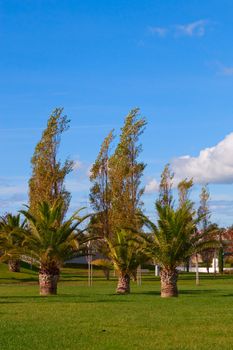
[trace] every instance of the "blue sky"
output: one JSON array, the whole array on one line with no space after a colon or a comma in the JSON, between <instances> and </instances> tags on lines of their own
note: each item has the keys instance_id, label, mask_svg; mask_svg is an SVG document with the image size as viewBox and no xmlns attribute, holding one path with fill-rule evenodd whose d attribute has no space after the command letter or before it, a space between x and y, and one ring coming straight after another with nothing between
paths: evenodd
<instances>
[{"instance_id":1,"label":"blue sky","mask_svg":"<svg viewBox=\"0 0 233 350\"><path fill-rule=\"evenodd\" d=\"M144 199L148 213L152 215L159 174L166 163L170 161L178 177L193 176L197 184L209 181L212 200L213 219L223 226L233 224L233 112L233 48L232 44L233 30L232 22L233 4L232 0L189 0L147 0L141 1L113 0L58 0L1 0L0 5L0 154L0 211L17 210L27 199L27 182L30 175L30 159L51 111L61 105L71 120L71 128L63 138L60 156L63 160L67 155L79 162L79 168L67 179L67 185L72 191L73 197L71 210L88 200L88 169L95 158L101 142L110 129L114 128L118 131L126 114L131 108L138 106L149 123L142 139L144 150L142 156L147 164L144 180L147 190ZM194 201L198 199L199 184L192 193Z\"/></svg>"}]
</instances>

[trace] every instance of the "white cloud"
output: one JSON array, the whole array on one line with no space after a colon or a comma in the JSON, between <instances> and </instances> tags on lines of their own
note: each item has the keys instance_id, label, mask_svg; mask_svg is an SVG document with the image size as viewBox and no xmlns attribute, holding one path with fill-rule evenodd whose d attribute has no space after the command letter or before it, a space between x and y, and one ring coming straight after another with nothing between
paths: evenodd
<instances>
[{"instance_id":1,"label":"white cloud","mask_svg":"<svg viewBox=\"0 0 233 350\"><path fill-rule=\"evenodd\" d=\"M22 194L27 193L28 188L26 184L22 184L20 185L0 185L0 196L14 195L18 194Z\"/></svg>"},{"instance_id":2,"label":"white cloud","mask_svg":"<svg viewBox=\"0 0 233 350\"><path fill-rule=\"evenodd\" d=\"M18 177L11 176L7 177L0 177L0 197L7 197L17 195L27 194L28 190L28 179L24 177Z\"/></svg>"},{"instance_id":3,"label":"white cloud","mask_svg":"<svg viewBox=\"0 0 233 350\"><path fill-rule=\"evenodd\" d=\"M160 37L165 37L168 32L168 28L162 27L150 27L148 28L151 34L156 35Z\"/></svg>"},{"instance_id":4,"label":"white cloud","mask_svg":"<svg viewBox=\"0 0 233 350\"><path fill-rule=\"evenodd\" d=\"M176 35L190 36L199 36L199 37L204 35L206 30L206 26L208 23L208 21L206 20L199 20L197 21L182 25L175 25Z\"/></svg>"},{"instance_id":5,"label":"white cloud","mask_svg":"<svg viewBox=\"0 0 233 350\"><path fill-rule=\"evenodd\" d=\"M197 37L201 37L205 35L207 24L208 26L209 22L210 21L201 19L190 23L173 25L165 27L156 26L152 26L148 27L148 31L149 31L151 35L155 35L159 37L165 37L169 34L170 34L176 37L179 36Z\"/></svg>"},{"instance_id":6,"label":"white cloud","mask_svg":"<svg viewBox=\"0 0 233 350\"><path fill-rule=\"evenodd\" d=\"M159 184L156 179L152 179L145 187L145 193L149 194L150 193L157 192L159 188Z\"/></svg>"},{"instance_id":7,"label":"white cloud","mask_svg":"<svg viewBox=\"0 0 233 350\"><path fill-rule=\"evenodd\" d=\"M233 76L233 66L227 66L221 65L220 72L221 75L228 76Z\"/></svg>"},{"instance_id":8,"label":"white cloud","mask_svg":"<svg viewBox=\"0 0 233 350\"><path fill-rule=\"evenodd\" d=\"M83 168L83 163L81 161L77 160L76 159L73 163L73 168L71 169L75 170L79 170Z\"/></svg>"},{"instance_id":9,"label":"white cloud","mask_svg":"<svg viewBox=\"0 0 233 350\"><path fill-rule=\"evenodd\" d=\"M217 68L217 74L223 76L233 76L233 65L226 65L223 63L217 60L216 61L210 62L210 67L211 65L215 68Z\"/></svg>"},{"instance_id":10,"label":"white cloud","mask_svg":"<svg viewBox=\"0 0 233 350\"><path fill-rule=\"evenodd\" d=\"M66 180L65 183L67 190L71 192L71 194L76 193L81 193L89 190L90 185L89 184L88 179L68 179L70 180Z\"/></svg>"},{"instance_id":11,"label":"white cloud","mask_svg":"<svg viewBox=\"0 0 233 350\"><path fill-rule=\"evenodd\" d=\"M89 179L92 174L92 171L91 170L93 165L90 165L87 169L86 174L88 178Z\"/></svg>"},{"instance_id":12,"label":"white cloud","mask_svg":"<svg viewBox=\"0 0 233 350\"><path fill-rule=\"evenodd\" d=\"M26 194L17 194L15 195L10 196L12 197L6 198L4 199L0 198L0 208L7 211L15 211L15 209L19 210L22 205L27 203L28 198Z\"/></svg>"},{"instance_id":13,"label":"white cloud","mask_svg":"<svg viewBox=\"0 0 233 350\"><path fill-rule=\"evenodd\" d=\"M233 184L233 133L231 133L215 146L201 150L197 157L185 156L174 159L171 163L172 168L175 173L176 181L177 181L186 177L189 178L193 178L194 182L201 184L207 183L224 184Z\"/></svg>"},{"instance_id":14,"label":"white cloud","mask_svg":"<svg viewBox=\"0 0 233 350\"><path fill-rule=\"evenodd\" d=\"M23 177L4 177L6 178L1 177L0 180L0 209L1 215L3 211L15 212L20 209L23 204L27 203L28 197L27 195L28 189L27 179Z\"/></svg>"},{"instance_id":15,"label":"white cloud","mask_svg":"<svg viewBox=\"0 0 233 350\"><path fill-rule=\"evenodd\" d=\"M232 200L230 201L211 201L210 204L210 208L212 215L211 214L212 221L217 223L219 226L223 226L224 227L232 225L233 207L233 202Z\"/></svg>"}]
</instances>

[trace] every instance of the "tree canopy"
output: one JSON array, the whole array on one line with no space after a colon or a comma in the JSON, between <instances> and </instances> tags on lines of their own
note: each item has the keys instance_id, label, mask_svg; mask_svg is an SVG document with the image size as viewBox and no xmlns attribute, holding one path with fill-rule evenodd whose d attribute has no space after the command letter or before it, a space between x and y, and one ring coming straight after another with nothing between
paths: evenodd
<instances>
[{"instance_id":1,"label":"tree canopy","mask_svg":"<svg viewBox=\"0 0 233 350\"><path fill-rule=\"evenodd\" d=\"M71 194L65 189L64 181L67 174L71 172L73 164L73 162L67 159L63 165L58 159L58 152L62 135L69 127L69 119L63 113L63 108L56 108L51 115L48 120L46 129L43 132L41 139L36 146L31 162L32 168L32 175L29 181L29 203L31 212L36 213L40 202L46 201L52 205L53 205L57 202L61 202L63 206L63 218L70 204Z\"/></svg>"}]
</instances>

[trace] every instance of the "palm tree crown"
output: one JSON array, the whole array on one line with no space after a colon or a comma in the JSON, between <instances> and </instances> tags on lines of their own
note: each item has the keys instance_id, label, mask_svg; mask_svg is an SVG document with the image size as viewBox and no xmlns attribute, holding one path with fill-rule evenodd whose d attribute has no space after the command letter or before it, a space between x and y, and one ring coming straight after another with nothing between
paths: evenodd
<instances>
[{"instance_id":1,"label":"palm tree crown","mask_svg":"<svg viewBox=\"0 0 233 350\"><path fill-rule=\"evenodd\" d=\"M2 260L8 261L10 271L19 272L20 268L20 251L23 239L21 234L22 230L26 230L26 222L25 220L21 222L20 214L16 215L9 213L8 214L0 218L0 249L2 253L1 261Z\"/></svg>"},{"instance_id":2,"label":"palm tree crown","mask_svg":"<svg viewBox=\"0 0 233 350\"><path fill-rule=\"evenodd\" d=\"M116 270L121 271L121 273L126 273L130 275L134 274L135 271L140 263L143 256L144 256L143 251L143 239L141 236L134 234L128 232L128 230L123 230L123 229L116 232L116 234L113 239L106 238L109 250L108 254L112 261Z\"/></svg>"},{"instance_id":3,"label":"palm tree crown","mask_svg":"<svg viewBox=\"0 0 233 350\"><path fill-rule=\"evenodd\" d=\"M176 267L188 257L195 253L200 252L206 249L216 247L217 241L204 239L206 233L201 233L197 230L198 224L201 219L193 208L193 203L187 200L177 208L169 204L164 204L159 201L156 202L156 208L158 216L157 226L147 218L144 218L144 223L151 229L150 243L147 248L148 255L156 261L162 267L161 276L162 291L163 289L163 281L165 285L165 296L173 296L169 294L177 295L176 280L177 282L177 274ZM166 286L170 284L172 291Z\"/></svg>"},{"instance_id":4,"label":"palm tree crown","mask_svg":"<svg viewBox=\"0 0 233 350\"><path fill-rule=\"evenodd\" d=\"M144 251L146 242L143 237L143 236L135 233L130 230L125 229L117 230L113 237L105 237L106 251L107 256L113 264L115 269L118 273L119 277L117 289L117 293L123 294L130 292L130 278L135 279L136 275L136 269L141 263L147 259Z\"/></svg>"},{"instance_id":5,"label":"palm tree crown","mask_svg":"<svg viewBox=\"0 0 233 350\"><path fill-rule=\"evenodd\" d=\"M200 217L195 217L195 212L192 203L185 203L176 209L172 206L168 205L163 206L160 202L156 202L156 208L158 215L158 223L156 225L146 217L144 222L150 229L152 234L151 237L151 243L149 249L150 253L162 266L166 267L175 268L189 256L197 252L207 249L216 245L216 241L204 240L205 234L199 232L197 229L198 222L200 221Z\"/></svg>"},{"instance_id":6,"label":"palm tree crown","mask_svg":"<svg viewBox=\"0 0 233 350\"><path fill-rule=\"evenodd\" d=\"M30 226L30 230L24 232L24 238L23 245L25 254L29 254L33 258L38 261L40 268L40 272L44 271L53 274L59 274L60 268L64 261L73 257L80 248L81 238L84 242L83 231L78 228L78 227L88 216L79 217L77 211L73 216L67 220L62 222L63 209L61 204L51 206L46 202L41 202L39 206L38 214L35 216L28 211L21 210L21 212L27 219Z\"/></svg>"}]
</instances>

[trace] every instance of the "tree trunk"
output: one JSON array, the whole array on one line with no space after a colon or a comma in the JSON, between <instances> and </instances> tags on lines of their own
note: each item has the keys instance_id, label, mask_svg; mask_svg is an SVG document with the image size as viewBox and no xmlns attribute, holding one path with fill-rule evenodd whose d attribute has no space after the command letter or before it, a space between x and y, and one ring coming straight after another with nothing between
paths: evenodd
<instances>
[{"instance_id":1,"label":"tree trunk","mask_svg":"<svg viewBox=\"0 0 233 350\"><path fill-rule=\"evenodd\" d=\"M177 285L178 273L176 269L167 269L163 268L160 273L161 279L161 297L165 297L163 298L170 297L177 297L178 295Z\"/></svg>"},{"instance_id":2,"label":"tree trunk","mask_svg":"<svg viewBox=\"0 0 233 350\"><path fill-rule=\"evenodd\" d=\"M44 296L51 295L56 295L57 293L57 284L59 277L59 275L55 275L46 273L39 273L39 279L40 295Z\"/></svg>"},{"instance_id":3,"label":"tree trunk","mask_svg":"<svg viewBox=\"0 0 233 350\"><path fill-rule=\"evenodd\" d=\"M189 273L190 265L190 258L187 258L185 262L186 268L186 272Z\"/></svg>"},{"instance_id":4,"label":"tree trunk","mask_svg":"<svg viewBox=\"0 0 233 350\"><path fill-rule=\"evenodd\" d=\"M222 246L220 246L219 251L218 259L219 269L219 273L222 274L224 270L224 255Z\"/></svg>"},{"instance_id":5,"label":"tree trunk","mask_svg":"<svg viewBox=\"0 0 233 350\"><path fill-rule=\"evenodd\" d=\"M8 268L10 272L20 272L20 260L16 259L10 259L8 262Z\"/></svg>"},{"instance_id":6,"label":"tree trunk","mask_svg":"<svg viewBox=\"0 0 233 350\"><path fill-rule=\"evenodd\" d=\"M109 281L110 279L110 269L108 268L103 268L104 276L107 278L105 279Z\"/></svg>"},{"instance_id":7,"label":"tree trunk","mask_svg":"<svg viewBox=\"0 0 233 350\"><path fill-rule=\"evenodd\" d=\"M117 294L126 294L130 293L130 276L127 274L121 274L118 279L118 283L116 291Z\"/></svg>"}]
</instances>

